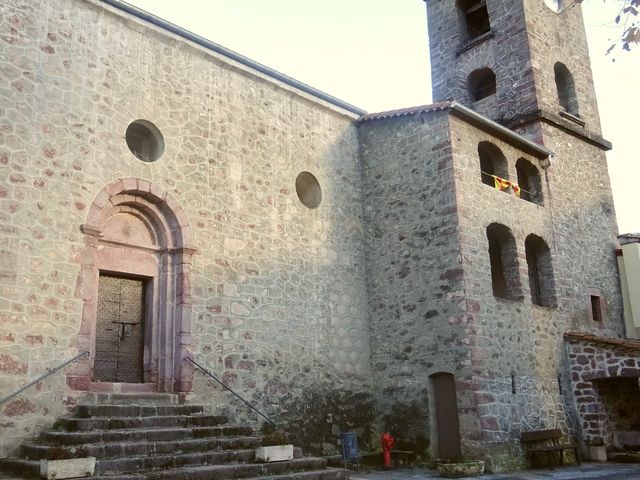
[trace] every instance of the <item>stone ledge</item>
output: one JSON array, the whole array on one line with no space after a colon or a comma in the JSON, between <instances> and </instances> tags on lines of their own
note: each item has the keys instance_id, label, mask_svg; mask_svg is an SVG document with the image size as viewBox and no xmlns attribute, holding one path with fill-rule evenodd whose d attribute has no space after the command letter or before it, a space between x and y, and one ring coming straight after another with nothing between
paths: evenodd
<instances>
[{"instance_id":1,"label":"stone ledge","mask_svg":"<svg viewBox=\"0 0 640 480\"><path fill-rule=\"evenodd\" d=\"M607 151L612 149L612 144L600 135L591 131L586 127L581 127L577 124L564 118L558 114L544 110L537 110L510 118L501 120L500 123L514 130L520 127L536 121L542 121L552 125L601 149Z\"/></svg>"},{"instance_id":2,"label":"stone ledge","mask_svg":"<svg viewBox=\"0 0 640 480\"><path fill-rule=\"evenodd\" d=\"M458 57L465 52L486 41L494 37L494 33L491 31L489 31L469 41L464 45L456 51L456 57Z\"/></svg>"}]
</instances>

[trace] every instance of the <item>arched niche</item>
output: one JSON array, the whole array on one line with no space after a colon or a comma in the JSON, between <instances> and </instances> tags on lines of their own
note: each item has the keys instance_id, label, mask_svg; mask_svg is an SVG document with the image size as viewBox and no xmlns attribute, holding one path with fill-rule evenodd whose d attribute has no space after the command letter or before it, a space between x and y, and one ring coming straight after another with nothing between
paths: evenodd
<instances>
[{"instance_id":1,"label":"arched niche","mask_svg":"<svg viewBox=\"0 0 640 480\"><path fill-rule=\"evenodd\" d=\"M492 289L495 297L510 300L522 300L522 288L519 275L518 254L514 237L510 229L502 224L492 223L486 227L486 231L491 272Z\"/></svg>"},{"instance_id":2,"label":"arched niche","mask_svg":"<svg viewBox=\"0 0 640 480\"><path fill-rule=\"evenodd\" d=\"M566 65L560 62L556 62L554 66L554 78L555 80L559 104L565 111L575 116L579 116L579 106L575 83L573 76L571 72Z\"/></svg>"},{"instance_id":3,"label":"arched niche","mask_svg":"<svg viewBox=\"0 0 640 480\"><path fill-rule=\"evenodd\" d=\"M81 258L81 269L78 280L78 291L82 294L83 308L80 330L77 340L78 349L90 351L89 359L73 368L68 375L68 384L76 390L186 392L191 390L193 371L185 360L191 348L191 320L190 269L194 252L191 231L186 214L174 199L163 189L142 179L126 178L116 180L105 186L94 198L82 228L85 246ZM122 337L129 333L133 324L128 317L106 320L104 311L113 310L114 294L103 290L107 284L125 293L131 283L142 292L140 307L126 305L129 310L136 310L140 320L140 371L125 375L111 372L108 360L111 344L105 345L104 321L112 321L116 328L122 326ZM127 286L123 287L112 286L120 280Z\"/></svg>"},{"instance_id":4,"label":"arched niche","mask_svg":"<svg viewBox=\"0 0 640 480\"><path fill-rule=\"evenodd\" d=\"M532 304L548 307L554 307L557 305L555 280L550 249L544 239L534 234L529 234L525 240L525 254L527 263Z\"/></svg>"},{"instance_id":5,"label":"arched niche","mask_svg":"<svg viewBox=\"0 0 640 480\"><path fill-rule=\"evenodd\" d=\"M496 75L490 68L487 67L475 70L468 76L468 83L469 93L474 103L475 102L496 94Z\"/></svg>"}]
</instances>

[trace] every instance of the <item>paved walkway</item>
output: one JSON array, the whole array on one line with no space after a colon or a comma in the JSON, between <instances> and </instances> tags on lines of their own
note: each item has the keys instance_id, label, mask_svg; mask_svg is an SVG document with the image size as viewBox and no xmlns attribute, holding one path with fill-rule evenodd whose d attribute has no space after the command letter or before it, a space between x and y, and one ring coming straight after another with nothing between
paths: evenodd
<instances>
[{"instance_id":1,"label":"paved walkway","mask_svg":"<svg viewBox=\"0 0 640 480\"><path fill-rule=\"evenodd\" d=\"M617 480L640 480L640 464L583 464L579 466L571 466L559 467L554 470L530 470L506 474L489 474L477 477L465 477L469 480L594 480L598 479ZM354 472L351 477L352 480L412 480L437 479L441 478L436 471L424 469L399 469L386 471Z\"/></svg>"}]
</instances>

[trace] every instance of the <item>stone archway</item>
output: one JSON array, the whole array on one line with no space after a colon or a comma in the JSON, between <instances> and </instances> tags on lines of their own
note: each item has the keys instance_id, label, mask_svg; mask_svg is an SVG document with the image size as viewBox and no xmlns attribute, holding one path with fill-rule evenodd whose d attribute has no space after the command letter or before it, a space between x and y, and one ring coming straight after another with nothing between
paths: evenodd
<instances>
[{"instance_id":1,"label":"stone archway","mask_svg":"<svg viewBox=\"0 0 640 480\"><path fill-rule=\"evenodd\" d=\"M80 330L77 340L78 349L90 351L89 361L76 366L68 375L68 384L76 390L186 392L191 390L193 370L184 361L191 346L191 320L190 267L195 250L191 245L192 240L190 227L185 212L167 192L145 180L134 178L117 179L105 186L95 197L88 211L86 222L82 227L85 243L78 282L78 291L84 301ZM142 367L141 379L136 384L105 381L101 373L96 375L96 338L98 311L99 280L107 275L114 278L135 279L143 283L145 292Z\"/></svg>"}]
</instances>

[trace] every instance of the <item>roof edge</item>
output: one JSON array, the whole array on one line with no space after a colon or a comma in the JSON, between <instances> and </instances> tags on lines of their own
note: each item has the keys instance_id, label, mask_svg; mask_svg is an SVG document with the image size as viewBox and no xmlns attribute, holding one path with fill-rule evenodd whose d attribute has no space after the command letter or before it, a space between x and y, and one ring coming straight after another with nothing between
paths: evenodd
<instances>
[{"instance_id":1,"label":"roof edge","mask_svg":"<svg viewBox=\"0 0 640 480\"><path fill-rule=\"evenodd\" d=\"M366 111L312 87L293 78L257 62L179 26L120 0L100 0L100 1L117 9L183 38L198 45L230 59L240 64L303 92L356 115L364 115Z\"/></svg>"},{"instance_id":2,"label":"roof edge","mask_svg":"<svg viewBox=\"0 0 640 480\"><path fill-rule=\"evenodd\" d=\"M501 135L508 138L521 145L525 149L529 151L540 159L551 158L554 156L554 152L541 145L494 121L459 103L455 101L451 103L451 109L465 117L486 127L497 132Z\"/></svg>"},{"instance_id":3,"label":"roof edge","mask_svg":"<svg viewBox=\"0 0 640 480\"><path fill-rule=\"evenodd\" d=\"M604 337L577 331L567 331L562 335L566 341L575 341L591 343L608 346L614 348L619 348L636 350L640 351L640 340L636 339L628 339L620 338Z\"/></svg>"},{"instance_id":4,"label":"roof edge","mask_svg":"<svg viewBox=\"0 0 640 480\"><path fill-rule=\"evenodd\" d=\"M623 234L619 234L617 238L620 244L623 245L635 243L640 243L640 233L627 233Z\"/></svg>"},{"instance_id":5,"label":"roof edge","mask_svg":"<svg viewBox=\"0 0 640 480\"><path fill-rule=\"evenodd\" d=\"M405 116L416 115L424 113L428 113L450 109L453 102L447 101L436 103L423 105L386 111L370 113L362 115L357 121L360 123L386 119L403 117Z\"/></svg>"},{"instance_id":6,"label":"roof edge","mask_svg":"<svg viewBox=\"0 0 640 480\"><path fill-rule=\"evenodd\" d=\"M554 152L537 143L530 140L510 129L455 101L442 102L401 109L387 111L362 115L358 120L359 123L417 115L428 113L432 113L447 110L461 118L477 125L510 141L540 159L546 159L554 156Z\"/></svg>"}]
</instances>

